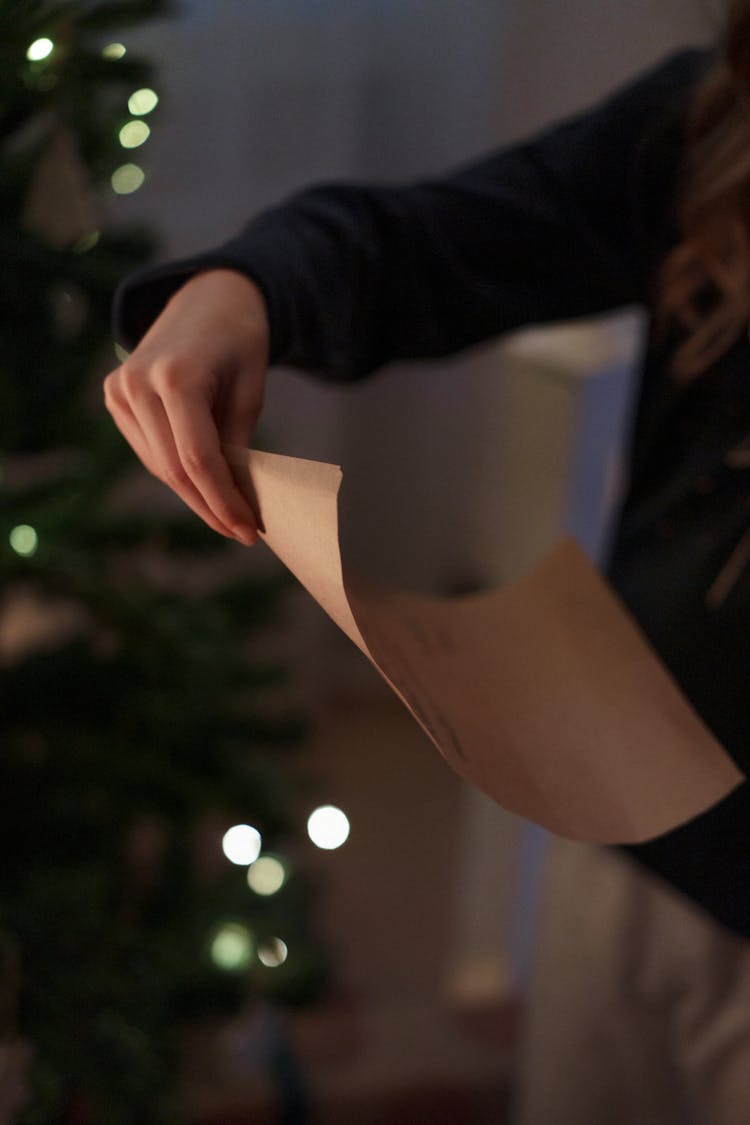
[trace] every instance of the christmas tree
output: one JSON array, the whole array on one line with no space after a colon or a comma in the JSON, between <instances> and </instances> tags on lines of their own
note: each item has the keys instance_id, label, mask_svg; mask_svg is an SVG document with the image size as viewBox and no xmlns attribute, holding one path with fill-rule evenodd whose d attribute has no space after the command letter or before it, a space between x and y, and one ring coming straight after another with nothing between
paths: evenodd
<instances>
[{"instance_id":1,"label":"christmas tree","mask_svg":"<svg viewBox=\"0 0 750 1125\"><path fill-rule=\"evenodd\" d=\"M144 476L101 405L101 377L113 364L109 312L116 282L155 252L149 234L113 224L111 200L141 184L145 172L127 149L140 148L159 113L150 67L118 40L128 23L165 13L160 0L0 0L0 774L0 1046L17 1036L32 1046L31 1098L18 1120L31 1124L145 1125L177 1120L172 1098L179 1022L231 1010L248 995L297 1004L316 993L324 976L321 955L310 935L305 885L284 860L284 847L294 829L284 748L298 743L301 723L284 701L283 671L257 660L257 642L278 617L282 578L248 573L247 552L209 532L190 514L140 498Z\"/></svg>"}]
</instances>

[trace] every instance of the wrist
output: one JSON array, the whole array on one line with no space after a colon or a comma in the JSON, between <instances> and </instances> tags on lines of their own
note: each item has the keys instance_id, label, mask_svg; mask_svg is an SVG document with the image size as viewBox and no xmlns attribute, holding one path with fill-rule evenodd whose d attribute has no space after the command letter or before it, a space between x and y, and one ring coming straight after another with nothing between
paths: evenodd
<instances>
[{"instance_id":1,"label":"wrist","mask_svg":"<svg viewBox=\"0 0 750 1125\"><path fill-rule=\"evenodd\" d=\"M223 313L248 330L256 343L267 352L270 340L270 329L267 303L262 290L251 278L237 269L229 267L217 267L200 270L182 286L180 291L190 298L200 294L201 300L219 306Z\"/></svg>"}]
</instances>

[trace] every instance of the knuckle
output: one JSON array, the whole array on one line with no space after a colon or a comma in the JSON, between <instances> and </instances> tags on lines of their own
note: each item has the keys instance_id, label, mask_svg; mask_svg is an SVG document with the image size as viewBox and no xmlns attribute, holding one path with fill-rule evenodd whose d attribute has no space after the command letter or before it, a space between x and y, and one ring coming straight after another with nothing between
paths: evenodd
<instances>
[{"instance_id":1,"label":"knuckle","mask_svg":"<svg viewBox=\"0 0 750 1125\"><path fill-rule=\"evenodd\" d=\"M125 396L131 400L138 397L142 390L145 379L145 375L142 369L134 364L127 362L121 366L116 374L118 391L120 388Z\"/></svg>"},{"instance_id":2,"label":"knuckle","mask_svg":"<svg viewBox=\"0 0 750 1125\"><path fill-rule=\"evenodd\" d=\"M182 453L182 462L184 467L189 474L195 473L202 474L210 471L215 466L215 457L212 452L196 446L189 446Z\"/></svg>"},{"instance_id":3,"label":"knuckle","mask_svg":"<svg viewBox=\"0 0 750 1125\"><path fill-rule=\"evenodd\" d=\"M176 491L183 491L190 489L190 481L185 471L183 466L178 459L171 457L166 457L162 456L157 462L158 468L158 474L163 481L171 488Z\"/></svg>"},{"instance_id":4,"label":"knuckle","mask_svg":"<svg viewBox=\"0 0 750 1125\"><path fill-rule=\"evenodd\" d=\"M162 358L155 374L155 384L160 391L169 394L175 393L184 387L186 379L187 361L179 355L172 355Z\"/></svg>"},{"instance_id":5,"label":"knuckle","mask_svg":"<svg viewBox=\"0 0 750 1125\"><path fill-rule=\"evenodd\" d=\"M103 382L103 391L105 403L109 406L116 403L120 397L119 368L106 376Z\"/></svg>"},{"instance_id":6,"label":"knuckle","mask_svg":"<svg viewBox=\"0 0 750 1125\"><path fill-rule=\"evenodd\" d=\"M183 491L188 483L188 479L183 471L172 466L168 466L155 473L166 485L174 491L179 493Z\"/></svg>"}]
</instances>

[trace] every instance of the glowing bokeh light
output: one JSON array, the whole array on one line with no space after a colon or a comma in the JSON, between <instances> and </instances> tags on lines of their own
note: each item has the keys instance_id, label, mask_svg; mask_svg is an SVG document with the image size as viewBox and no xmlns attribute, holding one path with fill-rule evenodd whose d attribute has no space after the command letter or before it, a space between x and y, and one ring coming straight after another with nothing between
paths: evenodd
<instances>
[{"instance_id":1,"label":"glowing bokeh light","mask_svg":"<svg viewBox=\"0 0 750 1125\"><path fill-rule=\"evenodd\" d=\"M286 881L287 873L285 866L278 858L269 855L260 857L248 868L247 875L248 886L257 894L264 896L269 896L278 892Z\"/></svg>"},{"instance_id":2,"label":"glowing bokeh light","mask_svg":"<svg viewBox=\"0 0 750 1125\"><path fill-rule=\"evenodd\" d=\"M118 167L112 175L111 180L111 184L113 189L116 194L129 194L137 190L141 187L145 179L145 174L141 168L135 164L129 163Z\"/></svg>"},{"instance_id":3,"label":"glowing bokeh light","mask_svg":"<svg viewBox=\"0 0 750 1125\"><path fill-rule=\"evenodd\" d=\"M288 956L288 948L285 942L278 938L273 938L262 943L257 950L257 956L263 965L270 968L274 968L279 966L285 962Z\"/></svg>"},{"instance_id":4,"label":"glowing bokeh light","mask_svg":"<svg viewBox=\"0 0 750 1125\"><path fill-rule=\"evenodd\" d=\"M83 254L92 249L99 242L101 235L99 230L92 230L78 239L73 246L74 253Z\"/></svg>"},{"instance_id":5,"label":"glowing bokeh light","mask_svg":"<svg viewBox=\"0 0 750 1125\"><path fill-rule=\"evenodd\" d=\"M222 839L222 849L226 858L236 865L246 865L253 864L259 856L262 842L260 833L253 827L247 824L237 824L227 830Z\"/></svg>"},{"instance_id":6,"label":"glowing bokeh light","mask_svg":"<svg viewBox=\"0 0 750 1125\"><path fill-rule=\"evenodd\" d=\"M309 837L314 844L321 849L330 850L338 849L347 839L350 831L349 821L344 812L335 806L328 805L317 808L308 818L307 829Z\"/></svg>"},{"instance_id":7,"label":"glowing bokeh light","mask_svg":"<svg viewBox=\"0 0 750 1125\"><path fill-rule=\"evenodd\" d=\"M126 48L122 43L116 42L112 42L104 47L101 53L103 58L110 60L117 60L125 56L126 52Z\"/></svg>"},{"instance_id":8,"label":"glowing bokeh light","mask_svg":"<svg viewBox=\"0 0 750 1125\"><path fill-rule=\"evenodd\" d=\"M29 61L40 61L48 57L52 52L54 48L54 44L52 40L46 37L42 37L32 42L27 49L26 56Z\"/></svg>"},{"instance_id":9,"label":"glowing bokeh light","mask_svg":"<svg viewBox=\"0 0 750 1125\"><path fill-rule=\"evenodd\" d=\"M16 554L26 557L34 556L38 547L38 536L36 530L28 524L21 524L12 529L9 536L9 540L11 547Z\"/></svg>"},{"instance_id":10,"label":"glowing bokeh light","mask_svg":"<svg viewBox=\"0 0 750 1125\"><path fill-rule=\"evenodd\" d=\"M141 88L132 93L128 101L128 106L129 112L135 116L142 116L152 112L158 103L159 99L155 91L149 88Z\"/></svg>"},{"instance_id":11,"label":"glowing bokeh light","mask_svg":"<svg viewBox=\"0 0 750 1125\"><path fill-rule=\"evenodd\" d=\"M238 971L248 966L253 955L253 939L251 933L246 927L236 923L227 923L221 927L212 940L210 953L213 963L218 967L227 971Z\"/></svg>"},{"instance_id":12,"label":"glowing bokeh light","mask_svg":"<svg viewBox=\"0 0 750 1125\"><path fill-rule=\"evenodd\" d=\"M143 144L148 138L150 134L150 128L144 121L138 120L134 120L123 125L119 132L119 141L122 147L130 149L135 148Z\"/></svg>"}]
</instances>

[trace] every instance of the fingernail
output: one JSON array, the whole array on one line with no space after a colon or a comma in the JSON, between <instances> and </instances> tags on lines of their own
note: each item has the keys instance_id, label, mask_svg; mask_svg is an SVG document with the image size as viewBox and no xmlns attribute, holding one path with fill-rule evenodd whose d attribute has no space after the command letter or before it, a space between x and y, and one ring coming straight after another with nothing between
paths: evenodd
<instances>
[{"instance_id":1,"label":"fingernail","mask_svg":"<svg viewBox=\"0 0 750 1125\"><path fill-rule=\"evenodd\" d=\"M233 533L236 539L247 546L252 546L258 538L257 534L253 529L246 525L238 525L233 528Z\"/></svg>"}]
</instances>

